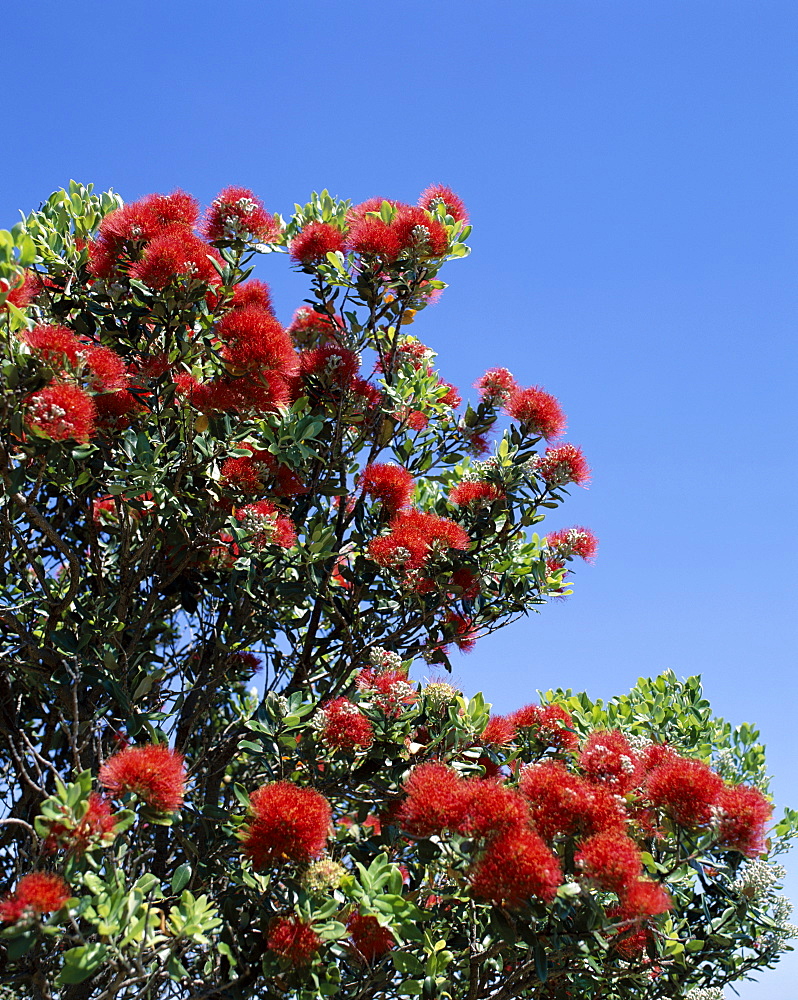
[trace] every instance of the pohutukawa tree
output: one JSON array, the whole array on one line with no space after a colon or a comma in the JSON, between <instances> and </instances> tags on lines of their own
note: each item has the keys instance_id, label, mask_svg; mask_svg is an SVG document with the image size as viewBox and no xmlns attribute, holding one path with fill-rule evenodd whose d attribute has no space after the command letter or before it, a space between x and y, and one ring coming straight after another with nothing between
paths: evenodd
<instances>
[{"instance_id":1,"label":"pohutukawa tree","mask_svg":"<svg viewBox=\"0 0 798 1000\"><path fill-rule=\"evenodd\" d=\"M606 704L563 690L540 695L507 716L492 715L481 695L467 697L446 679L451 654L569 590L573 559L592 559L598 543L587 527L538 528L590 474L580 447L562 440L565 418L556 398L498 366L478 377L476 403L465 406L409 325L442 292L441 267L467 253L468 219L463 203L446 187L430 187L415 206L378 198L357 205L316 194L285 223L246 189L228 188L200 215L196 200L181 191L128 203L73 183L0 238L2 638L0 642L0 892L0 996L48 998L270 998L593 998L720 997L722 987L774 962L792 933L773 861L797 828L793 812L774 827L757 731L714 718L697 682L667 673ZM285 253L308 281L308 296L287 327L274 315L268 285L250 277L255 254Z\"/></svg>"}]
</instances>

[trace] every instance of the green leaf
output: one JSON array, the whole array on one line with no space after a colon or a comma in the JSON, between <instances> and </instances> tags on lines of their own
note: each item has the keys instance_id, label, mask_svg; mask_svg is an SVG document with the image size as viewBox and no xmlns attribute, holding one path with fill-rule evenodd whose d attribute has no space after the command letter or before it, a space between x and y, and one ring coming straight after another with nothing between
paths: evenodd
<instances>
[{"instance_id":1,"label":"green leaf","mask_svg":"<svg viewBox=\"0 0 798 1000\"><path fill-rule=\"evenodd\" d=\"M58 985L73 984L82 982L94 973L103 963L108 951L107 946L99 942L70 949L64 953L64 966L57 978Z\"/></svg>"},{"instance_id":2,"label":"green leaf","mask_svg":"<svg viewBox=\"0 0 798 1000\"><path fill-rule=\"evenodd\" d=\"M171 881L171 889L173 894L180 894L190 880L192 872L191 866L187 862L183 862L174 872Z\"/></svg>"}]
</instances>

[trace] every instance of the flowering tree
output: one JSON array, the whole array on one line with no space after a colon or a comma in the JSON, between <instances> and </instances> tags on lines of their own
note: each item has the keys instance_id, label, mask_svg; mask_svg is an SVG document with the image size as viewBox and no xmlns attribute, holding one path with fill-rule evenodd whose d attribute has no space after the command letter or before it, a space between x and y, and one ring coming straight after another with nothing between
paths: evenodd
<instances>
[{"instance_id":1,"label":"flowering tree","mask_svg":"<svg viewBox=\"0 0 798 1000\"><path fill-rule=\"evenodd\" d=\"M557 401L540 387L522 388L497 366L478 379L479 402L465 407L408 326L442 291L441 266L469 252L466 208L448 188L431 187L414 207L378 198L357 206L317 194L285 224L248 191L229 187L200 218L196 201L181 191L128 204L73 183L0 239L2 636L0 640L0 889L0 998L348 998L714 998L723 986L774 962L792 933L773 861L797 828L792 812L772 828L763 753L755 730L714 718L695 678L659 677L606 704L556 690L504 717L446 681L450 654L568 590L572 559L593 557L597 540L582 526L538 535L534 529L590 474L579 447L559 441L566 421ZM284 251L308 279L309 296L286 329L273 313L268 286L250 277L254 255ZM502 412L509 428L487 443ZM423 661L433 680L410 677Z\"/></svg>"}]
</instances>

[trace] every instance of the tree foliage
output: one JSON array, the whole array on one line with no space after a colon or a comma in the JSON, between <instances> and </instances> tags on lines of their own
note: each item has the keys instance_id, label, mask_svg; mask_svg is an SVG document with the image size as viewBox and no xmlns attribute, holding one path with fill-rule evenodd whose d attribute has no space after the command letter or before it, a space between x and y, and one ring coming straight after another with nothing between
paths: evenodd
<instances>
[{"instance_id":1,"label":"tree foliage","mask_svg":"<svg viewBox=\"0 0 798 1000\"><path fill-rule=\"evenodd\" d=\"M774 857L797 830L793 812L773 827L759 733L714 718L697 679L665 674L606 704L559 689L503 718L445 680L450 654L570 590L571 562L596 551L591 531L580 526L540 535L538 527L589 474L580 449L558 442L565 420L557 401L539 387L521 388L503 367L480 377L478 402L464 406L410 326L443 288L442 265L467 254L470 229L462 202L444 187L429 188L416 207L379 199L357 206L316 194L286 222L241 188L224 190L200 221L195 200L181 192L132 203L73 183L0 238L1 436L0 719L1 998L348 998L700 998L776 961L792 933ZM250 278L256 255L286 253L308 279L308 298L286 329L274 315L267 286ZM490 446L502 413L511 420Z\"/></svg>"}]
</instances>

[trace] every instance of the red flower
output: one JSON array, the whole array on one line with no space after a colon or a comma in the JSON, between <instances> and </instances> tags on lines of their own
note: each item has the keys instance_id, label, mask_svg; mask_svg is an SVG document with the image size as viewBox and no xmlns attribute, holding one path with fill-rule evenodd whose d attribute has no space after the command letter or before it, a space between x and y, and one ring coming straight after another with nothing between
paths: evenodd
<instances>
[{"instance_id":1,"label":"red flower","mask_svg":"<svg viewBox=\"0 0 798 1000\"><path fill-rule=\"evenodd\" d=\"M92 792L89 797L87 810L78 825L65 836L69 849L79 855L84 853L88 848L93 840L97 840L101 843L110 843L114 837L117 823L117 819L112 810L111 802L96 792Z\"/></svg>"},{"instance_id":2,"label":"red flower","mask_svg":"<svg viewBox=\"0 0 798 1000\"><path fill-rule=\"evenodd\" d=\"M450 579L450 586L458 588L462 593L458 595L465 601L474 601L481 591L481 585L479 576L469 569L465 567L461 567L452 573Z\"/></svg>"},{"instance_id":3,"label":"red flower","mask_svg":"<svg viewBox=\"0 0 798 1000\"><path fill-rule=\"evenodd\" d=\"M487 370L475 384L484 402L493 406L507 403L511 396L518 391L518 387L512 374L505 368L500 367Z\"/></svg>"},{"instance_id":4,"label":"red flower","mask_svg":"<svg viewBox=\"0 0 798 1000\"><path fill-rule=\"evenodd\" d=\"M465 506L471 504L476 507L489 505L496 501L505 497L504 493L498 486L486 482L470 481L465 481L455 485L450 491L449 500L459 506Z\"/></svg>"},{"instance_id":5,"label":"red flower","mask_svg":"<svg viewBox=\"0 0 798 1000\"><path fill-rule=\"evenodd\" d=\"M221 262L218 252L209 245L182 227L172 226L156 237L147 245L140 260L133 264L129 271L130 277L139 280L154 290L161 291L171 284L181 279L196 281L208 285L218 285L221 279L210 259L211 255Z\"/></svg>"},{"instance_id":6,"label":"red flower","mask_svg":"<svg viewBox=\"0 0 798 1000\"><path fill-rule=\"evenodd\" d=\"M543 745L565 751L578 747L578 737L571 730L573 722L569 713L561 706L552 704L545 707L530 705L516 711L510 717L516 728L533 730L534 737Z\"/></svg>"},{"instance_id":7,"label":"red flower","mask_svg":"<svg viewBox=\"0 0 798 1000\"><path fill-rule=\"evenodd\" d=\"M199 203L194 197L178 189L168 195L154 194L145 197L138 203L145 211L149 212L156 225L162 229L172 226L177 226L190 230L196 225L199 214Z\"/></svg>"},{"instance_id":8,"label":"red flower","mask_svg":"<svg viewBox=\"0 0 798 1000\"><path fill-rule=\"evenodd\" d=\"M147 198L123 206L105 216L99 225L97 241L90 248L90 271L101 278L108 274L100 274L96 267L100 256L105 263L113 262L114 258L124 250L126 244L142 244L152 239L162 230L163 226L156 212L152 211Z\"/></svg>"},{"instance_id":9,"label":"red flower","mask_svg":"<svg viewBox=\"0 0 798 1000\"><path fill-rule=\"evenodd\" d=\"M111 349L97 345L86 350L85 357L86 363L91 372L91 387L96 391L107 391L125 388L130 380L124 360Z\"/></svg>"},{"instance_id":10,"label":"red flower","mask_svg":"<svg viewBox=\"0 0 798 1000\"><path fill-rule=\"evenodd\" d=\"M763 793L754 787L742 785L724 787L721 791L715 807L718 846L727 850L735 850L754 858L765 851L765 829L772 815L773 807Z\"/></svg>"},{"instance_id":11,"label":"red flower","mask_svg":"<svg viewBox=\"0 0 798 1000\"><path fill-rule=\"evenodd\" d=\"M275 544L283 548L290 548L296 544L297 538L295 528L289 517L278 512L277 508L269 501L264 500L244 506L236 511L235 517L252 536L253 542L257 548L261 548L268 544Z\"/></svg>"},{"instance_id":12,"label":"red flower","mask_svg":"<svg viewBox=\"0 0 798 1000\"><path fill-rule=\"evenodd\" d=\"M377 958L393 948L396 942L389 929L380 925L378 919L373 916L365 916L357 912L351 914L347 922L347 926L354 946L366 962L370 964Z\"/></svg>"},{"instance_id":13,"label":"red flower","mask_svg":"<svg viewBox=\"0 0 798 1000\"><path fill-rule=\"evenodd\" d=\"M295 312L287 332L293 338L294 342L302 346L313 345L317 343L323 343L336 333L336 323L332 317L316 311L308 306L302 306Z\"/></svg>"},{"instance_id":14,"label":"red flower","mask_svg":"<svg viewBox=\"0 0 798 1000\"><path fill-rule=\"evenodd\" d=\"M623 831L626 818L623 808L615 797L605 789L592 787L582 778L569 772L561 763L550 761L524 768L518 789L529 802L531 817L535 827L546 840L554 840L558 835L573 836L579 834L587 836L610 830Z\"/></svg>"},{"instance_id":15,"label":"red flower","mask_svg":"<svg viewBox=\"0 0 798 1000\"><path fill-rule=\"evenodd\" d=\"M371 723L355 704L344 696L322 704L318 718L318 726L322 740L330 749L350 751L367 748L372 745L374 738L374 731Z\"/></svg>"},{"instance_id":16,"label":"red flower","mask_svg":"<svg viewBox=\"0 0 798 1000\"><path fill-rule=\"evenodd\" d=\"M292 373L297 370L298 362L290 338L277 319L268 312L256 306L246 306L227 313L217 324L216 333L224 345L223 354L226 359L244 371L255 368L260 372L264 369Z\"/></svg>"},{"instance_id":17,"label":"red flower","mask_svg":"<svg viewBox=\"0 0 798 1000\"><path fill-rule=\"evenodd\" d=\"M483 434L472 433L464 433L464 437L467 449L470 454L476 457L480 457L486 454L489 449L488 438Z\"/></svg>"},{"instance_id":18,"label":"red flower","mask_svg":"<svg viewBox=\"0 0 798 1000\"><path fill-rule=\"evenodd\" d=\"M422 411L416 410L407 410L402 415L402 421L410 430L417 431L425 430L429 423L429 419Z\"/></svg>"},{"instance_id":19,"label":"red flower","mask_svg":"<svg viewBox=\"0 0 798 1000\"><path fill-rule=\"evenodd\" d=\"M472 651L479 635L474 627L474 622L472 618L450 610L446 615L444 621L447 625L453 627L453 633L451 639L461 651L466 653Z\"/></svg>"},{"instance_id":20,"label":"red flower","mask_svg":"<svg viewBox=\"0 0 798 1000\"><path fill-rule=\"evenodd\" d=\"M595 731L588 738L579 756L578 762L583 774L591 781L608 786L617 794L625 794L637 785L640 774L639 762L627 739L619 730Z\"/></svg>"},{"instance_id":21,"label":"red flower","mask_svg":"<svg viewBox=\"0 0 798 1000\"><path fill-rule=\"evenodd\" d=\"M304 351L300 355L300 373L306 381L312 379L340 389L348 389L360 370L360 360L357 353L334 344L328 344Z\"/></svg>"},{"instance_id":22,"label":"red flower","mask_svg":"<svg viewBox=\"0 0 798 1000\"><path fill-rule=\"evenodd\" d=\"M539 459L537 465L537 471L550 487L555 487L565 485L571 482L578 484L583 484L590 480L590 470L580 448L569 443L555 448L547 448L545 456Z\"/></svg>"},{"instance_id":23,"label":"red flower","mask_svg":"<svg viewBox=\"0 0 798 1000\"><path fill-rule=\"evenodd\" d=\"M180 190L166 196L154 194L109 213L100 223L97 240L89 244L89 271L97 277L106 278L115 278L120 263L126 264L138 257L142 247L171 228L175 232L183 232L193 239L191 231L198 217L198 204L194 198Z\"/></svg>"},{"instance_id":24,"label":"red flower","mask_svg":"<svg viewBox=\"0 0 798 1000\"><path fill-rule=\"evenodd\" d=\"M277 371L264 370L256 375L245 377L223 377L199 384L190 389L190 403L202 412L243 412L254 411L258 413L271 412L287 405L290 400L290 392L285 378Z\"/></svg>"},{"instance_id":25,"label":"red flower","mask_svg":"<svg viewBox=\"0 0 798 1000\"><path fill-rule=\"evenodd\" d=\"M100 769L99 780L106 789L117 797L132 791L151 808L157 812L170 813L181 808L184 799L186 774L183 755L162 744L150 744L137 747L129 747L111 757Z\"/></svg>"},{"instance_id":26,"label":"red flower","mask_svg":"<svg viewBox=\"0 0 798 1000\"><path fill-rule=\"evenodd\" d=\"M96 408L91 396L77 386L67 383L54 382L44 388L26 397L26 423L40 433L56 441L71 440L86 442L95 434Z\"/></svg>"},{"instance_id":27,"label":"red flower","mask_svg":"<svg viewBox=\"0 0 798 1000\"><path fill-rule=\"evenodd\" d=\"M344 235L336 226L321 222L310 222L292 239L289 246L290 256L296 261L306 266L325 261L327 252L344 251Z\"/></svg>"},{"instance_id":28,"label":"red flower","mask_svg":"<svg viewBox=\"0 0 798 1000\"><path fill-rule=\"evenodd\" d=\"M619 894L641 876L641 857L636 845L630 838L617 831L605 831L583 841L575 857L576 864L580 867L585 875L593 879L602 887Z\"/></svg>"},{"instance_id":29,"label":"red flower","mask_svg":"<svg viewBox=\"0 0 798 1000\"><path fill-rule=\"evenodd\" d=\"M470 538L463 528L448 519L414 509L398 512L390 523L390 534L373 540L369 546L369 557L382 566L402 566L406 569L420 569L435 555L446 554L450 548L464 550L470 547Z\"/></svg>"},{"instance_id":30,"label":"red flower","mask_svg":"<svg viewBox=\"0 0 798 1000\"><path fill-rule=\"evenodd\" d=\"M386 364L386 370L394 370L403 365L408 365L413 371L422 371L432 375L432 361L436 353L412 336L402 340L394 350L387 355Z\"/></svg>"},{"instance_id":31,"label":"red flower","mask_svg":"<svg viewBox=\"0 0 798 1000\"><path fill-rule=\"evenodd\" d=\"M128 427L136 416L149 413L146 407L128 390L124 389L119 391L102 393L92 397L97 412L96 423L97 427L100 431L108 433L117 432Z\"/></svg>"},{"instance_id":32,"label":"red flower","mask_svg":"<svg viewBox=\"0 0 798 1000\"><path fill-rule=\"evenodd\" d=\"M321 946L322 940L309 924L303 921L297 916L293 915L289 917L276 917L270 923L267 936L267 948L294 964L299 966L308 964Z\"/></svg>"},{"instance_id":33,"label":"red flower","mask_svg":"<svg viewBox=\"0 0 798 1000\"><path fill-rule=\"evenodd\" d=\"M612 919L623 920L625 924L624 928L613 937L613 943L618 955L630 962L639 961L652 935L650 929L645 926L640 926L639 922L630 922L620 911L620 907L612 907L607 910L606 916Z\"/></svg>"},{"instance_id":34,"label":"red flower","mask_svg":"<svg viewBox=\"0 0 798 1000\"><path fill-rule=\"evenodd\" d=\"M426 188L421 194L418 201L418 206L431 212L441 205L445 207L446 213L456 222L467 224L469 217L463 201L449 187L439 184L435 184Z\"/></svg>"},{"instance_id":35,"label":"red flower","mask_svg":"<svg viewBox=\"0 0 798 1000\"><path fill-rule=\"evenodd\" d=\"M66 360L72 367L77 365L86 347L71 330L63 326L53 325L38 325L31 330L23 333L23 338L27 344L52 366L62 370Z\"/></svg>"},{"instance_id":36,"label":"red flower","mask_svg":"<svg viewBox=\"0 0 798 1000\"><path fill-rule=\"evenodd\" d=\"M656 768L664 764L680 759L680 755L665 743L649 743L640 754L641 764L646 775Z\"/></svg>"},{"instance_id":37,"label":"red flower","mask_svg":"<svg viewBox=\"0 0 798 1000\"><path fill-rule=\"evenodd\" d=\"M373 197L350 208L347 213L346 219L347 225L351 227L365 219L368 213L372 213L372 217L380 214L383 202L386 201L395 209L400 203L396 201L379 197Z\"/></svg>"},{"instance_id":38,"label":"red flower","mask_svg":"<svg viewBox=\"0 0 798 1000\"><path fill-rule=\"evenodd\" d=\"M42 290L43 286L38 276L32 270L24 270L21 283L7 291L5 299L0 304L0 313L7 311L7 305L10 304L21 310L27 307ZM0 279L0 295L9 288L10 283L9 279Z\"/></svg>"},{"instance_id":39,"label":"red flower","mask_svg":"<svg viewBox=\"0 0 798 1000\"><path fill-rule=\"evenodd\" d=\"M245 240L268 243L277 241L281 234L280 226L271 215L267 213L261 201L248 189L240 187L227 187L215 198L207 211L202 227L203 236L210 241Z\"/></svg>"},{"instance_id":40,"label":"red flower","mask_svg":"<svg viewBox=\"0 0 798 1000\"><path fill-rule=\"evenodd\" d=\"M648 879L639 878L624 888L620 894L621 904L616 911L619 915L629 919L645 919L662 914L670 910L673 904L670 896L663 886Z\"/></svg>"},{"instance_id":41,"label":"red flower","mask_svg":"<svg viewBox=\"0 0 798 1000\"><path fill-rule=\"evenodd\" d=\"M516 726L510 718L503 716L491 716L485 729L481 735L480 741L483 745L495 747L506 745L514 741L516 733Z\"/></svg>"},{"instance_id":42,"label":"red flower","mask_svg":"<svg viewBox=\"0 0 798 1000\"><path fill-rule=\"evenodd\" d=\"M445 226L422 208L411 206L399 206L390 227L398 238L399 246L402 251L410 251L422 258L434 258L444 256L448 250L449 240Z\"/></svg>"},{"instance_id":43,"label":"red flower","mask_svg":"<svg viewBox=\"0 0 798 1000\"><path fill-rule=\"evenodd\" d=\"M706 826L712 820L713 808L718 801L724 786L722 779L701 761L675 756L650 772L646 782L647 795L652 804L664 809L678 825L689 827Z\"/></svg>"},{"instance_id":44,"label":"red flower","mask_svg":"<svg viewBox=\"0 0 798 1000\"><path fill-rule=\"evenodd\" d=\"M414 768L405 782L404 787L407 797L398 810L397 819L400 826L412 837L423 838L439 834L445 829L460 829L468 804L465 784L453 770L441 762L431 761Z\"/></svg>"},{"instance_id":45,"label":"red flower","mask_svg":"<svg viewBox=\"0 0 798 1000\"><path fill-rule=\"evenodd\" d=\"M460 832L479 838L485 839L506 833L510 830L521 830L529 825L529 812L525 800L518 792L487 779L473 779L463 783L463 794L467 803L464 816L459 825Z\"/></svg>"},{"instance_id":46,"label":"red flower","mask_svg":"<svg viewBox=\"0 0 798 1000\"><path fill-rule=\"evenodd\" d=\"M243 447L250 451L250 455L228 459L221 465L221 482L227 487L234 487L245 493L256 493L263 489L264 480L268 479L276 462L275 458L269 452L256 449L253 445L244 444Z\"/></svg>"},{"instance_id":47,"label":"red flower","mask_svg":"<svg viewBox=\"0 0 798 1000\"><path fill-rule=\"evenodd\" d=\"M266 312L273 313L273 307L270 288L264 282L254 279L235 286L232 299L229 304L230 309L236 309L254 306Z\"/></svg>"},{"instance_id":48,"label":"red flower","mask_svg":"<svg viewBox=\"0 0 798 1000\"><path fill-rule=\"evenodd\" d=\"M245 830L242 845L244 853L250 857L255 868L262 869L286 860L306 862L322 854L327 841L331 818L330 806L326 798L312 788L300 788L288 781L278 781L262 786L250 795L251 821Z\"/></svg>"},{"instance_id":49,"label":"red flower","mask_svg":"<svg viewBox=\"0 0 798 1000\"><path fill-rule=\"evenodd\" d=\"M393 261L398 255L401 248L400 237L395 229L378 218L367 216L362 220L353 224L345 242L344 249L348 252L352 252L369 257L373 256L382 258L387 261Z\"/></svg>"},{"instance_id":50,"label":"red flower","mask_svg":"<svg viewBox=\"0 0 798 1000\"><path fill-rule=\"evenodd\" d=\"M514 390L505 404L505 411L524 426L526 430L536 436L550 440L559 437L565 428L566 420L557 399L538 386L529 388Z\"/></svg>"},{"instance_id":51,"label":"red flower","mask_svg":"<svg viewBox=\"0 0 798 1000\"><path fill-rule=\"evenodd\" d=\"M45 914L55 912L63 907L71 897L71 889L61 876L53 873L41 872L33 872L22 877L13 893L8 894L0 903L0 921L8 923L16 922L27 914Z\"/></svg>"},{"instance_id":52,"label":"red flower","mask_svg":"<svg viewBox=\"0 0 798 1000\"><path fill-rule=\"evenodd\" d=\"M557 889L562 883L562 874L558 859L539 836L532 830L521 828L511 830L490 841L483 855L470 871L471 890L475 897L512 908L518 908L534 896L550 902L554 897Z\"/></svg>"},{"instance_id":53,"label":"red flower","mask_svg":"<svg viewBox=\"0 0 798 1000\"><path fill-rule=\"evenodd\" d=\"M374 463L365 467L360 479L359 486L363 493L381 502L386 513L393 515L410 504L415 490L415 483L411 474L404 468L390 464Z\"/></svg>"},{"instance_id":54,"label":"red flower","mask_svg":"<svg viewBox=\"0 0 798 1000\"><path fill-rule=\"evenodd\" d=\"M437 399L437 404L447 406L456 409L462 401L462 399L456 387L445 380L439 379L438 386L445 386L448 390L445 394Z\"/></svg>"},{"instance_id":55,"label":"red flower","mask_svg":"<svg viewBox=\"0 0 798 1000\"><path fill-rule=\"evenodd\" d=\"M551 550L555 550L559 559L567 558L573 555L577 555L586 560L594 559L598 546L598 538L587 528L579 526L574 527L553 532L546 536L545 541Z\"/></svg>"},{"instance_id":56,"label":"red flower","mask_svg":"<svg viewBox=\"0 0 798 1000\"><path fill-rule=\"evenodd\" d=\"M417 692L412 682L408 680L407 670L403 668L376 668L369 667L359 671L356 680L357 688L387 715L393 717L398 717L405 705L413 704L417 698Z\"/></svg>"},{"instance_id":57,"label":"red flower","mask_svg":"<svg viewBox=\"0 0 798 1000\"><path fill-rule=\"evenodd\" d=\"M229 655L227 659L227 669L232 670L236 672L245 674L248 680L260 671L262 667L262 660L254 654L248 651L240 651Z\"/></svg>"}]
</instances>

